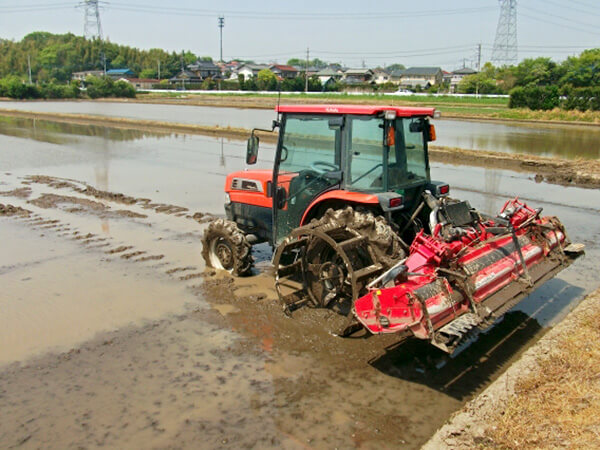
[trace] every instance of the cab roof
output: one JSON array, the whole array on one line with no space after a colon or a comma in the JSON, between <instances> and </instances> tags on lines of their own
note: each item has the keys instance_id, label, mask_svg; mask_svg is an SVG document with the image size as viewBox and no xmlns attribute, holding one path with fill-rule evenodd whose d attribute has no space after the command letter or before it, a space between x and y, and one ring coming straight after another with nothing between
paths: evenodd
<instances>
[{"instance_id":1,"label":"cab roof","mask_svg":"<svg viewBox=\"0 0 600 450\"><path fill-rule=\"evenodd\" d=\"M381 106L383 105L354 105L344 104L340 105L330 104L319 104L315 105L280 105L275 108L277 112L284 113L326 114L346 114L369 115L377 115L386 111L391 110L396 111L397 117L402 117L425 116L434 117L435 108L419 107Z\"/></svg>"}]
</instances>

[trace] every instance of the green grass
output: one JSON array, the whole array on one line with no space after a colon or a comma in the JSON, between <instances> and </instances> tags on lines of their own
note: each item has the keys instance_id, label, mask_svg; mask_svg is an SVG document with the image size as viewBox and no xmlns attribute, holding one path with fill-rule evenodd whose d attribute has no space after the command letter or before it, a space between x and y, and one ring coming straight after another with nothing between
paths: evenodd
<instances>
[{"instance_id":1,"label":"green grass","mask_svg":"<svg viewBox=\"0 0 600 450\"><path fill-rule=\"evenodd\" d=\"M282 93L281 98L319 99L369 101L384 102L399 101L408 103L431 104L450 104L483 105L503 107L507 107L508 103L508 98L495 98L479 97L481 98L442 96L438 97L432 96L420 96L414 95L398 96L394 96L379 94L363 94L357 95L328 93L310 94L298 94ZM239 93L219 93L218 91L208 94L200 94L188 93L182 91L175 93L170 92L162 93L143 94L141 95L152 97L200 97L207 96L230 97L261 98L277 98L277 94L264 94L246 93L242 91Z\"/></svg>"}]
</instances>

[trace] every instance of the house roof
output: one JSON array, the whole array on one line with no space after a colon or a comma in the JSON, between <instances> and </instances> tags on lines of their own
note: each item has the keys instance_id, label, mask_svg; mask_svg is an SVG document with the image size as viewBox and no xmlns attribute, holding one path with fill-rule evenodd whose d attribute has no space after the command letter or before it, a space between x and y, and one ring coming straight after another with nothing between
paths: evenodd
<instances>
[{"instance_id":1,"label":"house roof","mask_svg":"<svg viewBox=\"0 0 600 450\"><path fill-rule=\"evenodd\" d=\"M107 75L121 75L130 73L134 73L134 72L127 68L123 68L125 69L111 69L106 72Z\"/></svg>"},{"instance_id":2,"label":"house roof","mask_svg":"<svg viewBox=\"0 0 600 450\"><path fill-rule=\"evenodd\" d=\"M372 74L374 72L370 69L366 68L349 68L345 70L346 75L347 74L355 74L364 75L370 73Z\"/></svg>"},{"instance_id":3,"label":"house roof","mask_svg":"<svg viewBox=\"0 0 600 450\"><path fill-rule=\"evenodd\" d=\"M270 68L275 68L283 72L298 72L298 69L292 66L287 65L283 65L275 64L276 65L271 65Z\"/></svg>"},{"instance_id":4,"label":"house roof","mask_svg":"<svg viewBox=\"0 0 600 450\"><path fill-rule=\"evenodd\" d=\"M176 76L172 77L171 80L180 79L182 79L182 77L193 79L200 79L200 78L196 73L186 70L184 70L179 72Z\"/></svg>"},{"instance_id":5,"label":"house roof","mask_svg":"<svg viewBox=\"0 0 600 450\"><path fill-rule=\"evenodd\" d=\"M192 70L220 70L220 68L211 61L203 61L199 60L194 63L190 65L188 65L188 68Z\"/></svg>"},{"instance_id":6,"label":"house roof","mask_svg":"<svg viewBox=\"0 0 600 450\"><path fill-rule=\"evenodd\" d=\"M435 75L439 72L441 72L441 68L439 67L413 67L406 69L403 71L403 75L429 75L427 76Z\"/></svg>"},{"instance_id":7,"label":"house roof","mask_svg":"<svg viewBox=\"0 0 600 450\"><path fill-rule=\"evenodd\" d=\"M361 105L350 105L346 104L342 105L327 105L320 104L316 105L280 105L275 108L277 112L286 113L344 114L376 115L389 110L396 111L397 116L402 117L425 116L434 117L435 108L386 106L377 105L373 106Z\"/></svg>"},{"instance_id":8,"label":"house roof","mask_svg":"<svg viewBox=\"0 0 600 450\"><path fill-rule=\"evenodd\" d=\"M247 63L242 64L244 65L239 66L238 70L240 70L244 68L247 68L253 71L259 71L263 69L268 68L269 66L262 64L257 64Z\"/></svg>"},{"instance_id":9,"label":"house roof","mask_svg":"<svg viewBox=\"0 0 600 450\"><path fill-rule=\"evenodd\" d=\"M459 69L452 72L453 74L462 75L468 75L477 73L477 71L473 69L465 67L460 69Z\"/></svg>"},{"instance_id":10,"label":"house roof","mask_svg":"<svg viewBox=\"0 0 600 450\"><path fill-rule=\"evenodd\" d=\"M338 72L335 70L331 68L326 68L321 70L316 73L317 76L334 76L338 75Z\"/></svg>"},{"instance_id":11,"label":"house roof","mask_svg":"<svg viewBox=\"0 0 600 450\"><path fill-rule=\"evenodd\" d=\"M121 79L132 83L159 83L160 81L161 80L155 79L150 79L132 78L123 78Z\"/></svg>"},{"instance_id":12,"label":"house roof","mask_svg":"<svg viewBox=\"0 0 600 450\"><path fill-rule=\"evenodd\" d=\"M394 77L399 77L405 74L405 70L401 69L390 72L392 73L389 74Z\"/></svg>"}]
</instances>

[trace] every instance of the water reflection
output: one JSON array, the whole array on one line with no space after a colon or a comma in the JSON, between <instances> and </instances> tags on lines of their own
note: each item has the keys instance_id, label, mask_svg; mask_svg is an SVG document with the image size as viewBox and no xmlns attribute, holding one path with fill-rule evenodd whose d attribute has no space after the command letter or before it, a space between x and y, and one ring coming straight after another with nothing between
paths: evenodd
<instances>
[{"instance_id":1,"label":"water reflection","mask_svg":"<svg viewBox=\"0 0 600 450\"><path fill-rule=\"evenodd\" d=\"M436 122L438 140L434 144L444 146L512 153L518 153L558 157L568 159L582 158L587 159L600 159L600 127L589 126L534 124L506 124L449 120L440 120Z\"/></svg>"},{"instance_id":2,"label":"water reflection","mask_svg":"<svg viewBox=\"0 0 600 450\"><path fill-rule=\"evenodd\" d=\"M103 126L91 125L83 125L71 123L55 122L41 119L0 116L0 134L29 139L56 144L67 144L75 141L74 136L100 137L106 141L132 141L141 139L145 137L166 138L175 137L179 134L173 133L128 129L115 128Z\"/></svg>"},{"instance_id":3,"label":"water reflection","mask_svg":"<svg viewBox=\"0 0 600 450\"><path fill-rule=\"evenodd\" d=\"M588 126L534 123L503 123L487 121L443 120L434 121L438 129L436 145L482 150L550 156L571 159L575 158L594 159L600 158L600 126ZM75 102L0 102L0 108L34 111L94 115L206 125L228 126L245 128L264 127L274 118L274 112L270 110L213 107L184 105L96 102L85 101Z\"/></svg>"}]
</instances>

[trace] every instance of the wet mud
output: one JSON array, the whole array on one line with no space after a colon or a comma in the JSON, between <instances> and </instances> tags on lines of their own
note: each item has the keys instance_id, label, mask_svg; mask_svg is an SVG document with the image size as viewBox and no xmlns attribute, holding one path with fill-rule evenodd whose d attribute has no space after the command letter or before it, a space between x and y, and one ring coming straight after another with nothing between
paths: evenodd
<instances>
[{"instance_id":1,"label":"wet mud","mask_svg":"<svg viewBox=\"0 0 600 450\"><path fill-rule=\"evenodd\" d=\"M123 217L111 223L111 235L93 232L94 211L72 211L60 201L35 201L52 198L49 183L35 183L30 176L22 179L33 190L27 199L10 198L31 207L31 212L4 218L10 223L0 223L3 230L37 248L38 258L48 254L49 262L25 260L2 266L3 280L11 296L2 300L14 310L2 327L3 341L14 344L0 351L0 396L0 413L9 419L0 424L0 445L4 447L139 446L193 446L201 439L212 447L274 447L305 448L418 446L499 369L496 362L486 376L469 383L462 379L457 391L447 390L448 378L433 383L428 377L440 356L425 347L396 351L396 337L342 339L332 334L346 319L330 311L304 308L289 317L284 314L274 291L272 272L262 261L252 276L239 279L204 269L201 260L160 252L152 244L136 238L137 232L120 234L117 224L135 227L148 220ZM193 217L172 216L172 222L159 233L168 250L192 230L201 228ZM43 307L40 288L60 295ZM52 179L54 191L74 191L71 184ZM79 203L97 202L93 196L77 192ZM112 286L107 297L101 296L98 284ZM123 207L123 203L104 201L107 209ZM65 321L79 320L81 327L66 326ZM183 220L180 231L174 235L170 229ZM110 312L100 313L101 304ZM27 304L13 303L16 297ZM128 208L141 208L137 202Z\"/></svg>"},{"instance_id":2,"label":"wet mud","mask_svg":"<svg viewBox=\"0 0 600 450\"><path fill-rule=\"evenodd\" d=\"M0 416L0 447L197 447L199 442L209 448L374 448L419 447L452 414L494 380L594 283L598 253L597 204L579 208L591 191L567 190L545 206L566 215L567 229L590 245L589 257L563 277L551 281L453 360L422 342L399 343L394 336L339 338L332 333L345 318L326 310L303 308L285 316L274 289L269 247L255 247L256 268L251 276L237 279L205 268L200 256L200 240L204 227L218 214L215 207L198 208L182 201L181 185L168 186L169 175L155 180L151 195L131 187L129 177L114 183L111 191L102 176L95 185L74 175L57 176L55 168L21 169L1 176L0 230L6 249L0 256L1 308L0 341L10 343L0 347ZM504 199L498 179L485 173L485 189L463 183L457 193L492 210ZM204 172L193 171L194 180L215 171L216 185L196 194L214 198L226 173L238 159L216 153L209 164L200 159ZM538 186L523 177L509 179L511 190L525 183L533 200L563 188ZM177 165L178 181L185 186L185 172ZM115 159L111 166L114 174L120 163ZM166 164L159 169L171 176ZM462 168L455 177L465 178Z\"/></svg>"}]
</instances>

